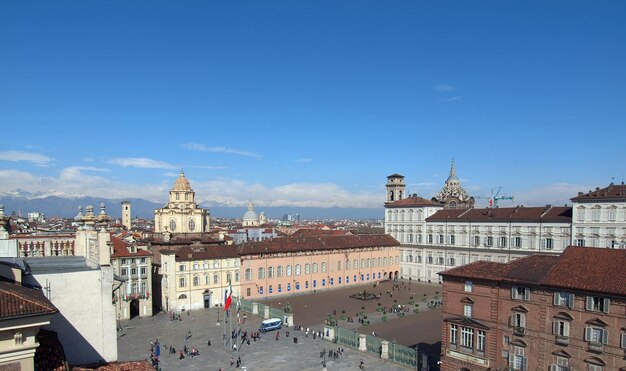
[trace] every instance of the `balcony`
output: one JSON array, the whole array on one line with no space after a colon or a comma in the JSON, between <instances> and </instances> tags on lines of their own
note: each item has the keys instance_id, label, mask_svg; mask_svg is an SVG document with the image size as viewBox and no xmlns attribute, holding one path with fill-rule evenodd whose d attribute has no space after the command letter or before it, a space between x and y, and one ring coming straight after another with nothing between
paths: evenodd
<instances>
[{"instance_id":1,"label":"balcony","mask_svg":"<svg viewBox=\"0 0 626 371\"><path fill-rule=\"evenodd\" d=\"M556 335L555 338L555 343L558 345L566 346L569 345L569 337L560 335Z\"/></svg>"},{"instance_id":2,"label":"balcony","mask_svg":"<svg viewBox=\"0 0 626 371\"><path fill-rule=\"evenodd\" d=\"M589 342L588 345L588 350L589 352L598 353L598 354L603 353L603 345L602 343L594 342Z\"/></svg>"},{"instance_id":3,"label":"balcony","mask_svg":"<svg viewBox=\"0 0 626 371\"><path fill-rule=\"evenodd\" d=\"M525 327L517 326L516 325L513 329L513 333L516 335L523 336L525 335Z\"/></svg>"}]
</instances>

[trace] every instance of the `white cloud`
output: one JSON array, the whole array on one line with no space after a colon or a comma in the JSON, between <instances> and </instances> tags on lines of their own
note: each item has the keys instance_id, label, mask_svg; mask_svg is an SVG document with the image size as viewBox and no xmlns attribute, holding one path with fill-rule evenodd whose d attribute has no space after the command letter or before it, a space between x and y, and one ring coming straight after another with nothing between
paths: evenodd
<instances>
[{"instance_id":1,"label":"white cloud","mask_svg":"<svg viewBox=\"0 0 626 371\"><path fill-rule=\"evenodd\" d=\"M82 170L93 171L79 166L63 168L57 176L45 176L14 170L0 170L0 191L7 193L19 189L36 194L40 194L42 198L47 195L56 195L66 197L80 197L85 195L97 197L112 198L138 197L153 201L160 201L167 198L167 192L172 184L132 184L113 181L102 176L83 173Z\"/></svg>"},{"instance_id":2,"label":"white cloud","mask_svg":"<svg viewBox=\"0 0 626 371\"><path fill-rule=\"evenodd\" d=\"M16 162L19 161L23 161L30 162L36 165L43 166L47 166L51 162L55 160L50 157L37 153L18 151L5 151L0 153L0 160Z\"/></svg>"},{"instance_id":3,"label":"white cloud","mask_svg":"<svg viewBox=\"0 0 626 371\"><path fill-rule=\"evenodd\" d=\"M203 144L197 143L186 143L181 146L187 149L206 152L231 154L249 157L258 158L260 159L262 156L256 153L248 151L242 150L221 146L208 147Z\"/></svg>"},{"instance_id":4,"label":"white cloud","mask_svg":"<svg viewBox=\"0 0 626 371\"><path fill-rule=\"evenodd\" d=\"M284 206L307 207L334 207L367 208L382 207L384 200L384 193L356 192L350 191L332 183L294 183L272 187L268 187L259 183L249 184L239 180L227 179L220 179L211 181L201 182L196 184L192 183L199 201L214 205L245 206L248 200L253 200L256 206Z\"/></svg>"},{"instance_id":5,"label":"white cloud","mask_svg":"<svg viewBox=\"0 0 626 371\"><path fill-rule=\"evenodd\" d=\"M110 169L105 168L101 168L88 166L76 166L72 167L65 168L67 169L74 169L79 171L83 171L102 172L110 172Z\"/></svg>"},{"instance_id":6,"label":"white cloud","mask_svg":"<svg viewBox=\"0 0 626 371\"><path fill-rule=\"evenodd\" d=\"M111 158L107 162L125 167L154 168L171 169L176 168L175 166L165 162L142 157L133 158L133 157L127 158Z\"/></svg>"},{"instance_id":7,"label":"white cloud","mask_svg":"<svg viewBox=\"0 0 626 371\"><path fill-rule=\"evenodd\" d=\"M457 90L457 88L453 86L444 84L438 84L433 87L434 90L438 92L443 93L455 91Z\"/></svg>"}]
</instances>

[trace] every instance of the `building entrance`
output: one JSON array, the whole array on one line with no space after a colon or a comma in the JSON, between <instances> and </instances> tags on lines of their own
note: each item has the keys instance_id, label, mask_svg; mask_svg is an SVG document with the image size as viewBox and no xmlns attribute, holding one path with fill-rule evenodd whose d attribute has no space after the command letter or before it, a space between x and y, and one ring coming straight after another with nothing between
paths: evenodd
<instances>
[{"instance_id":1,"label":"building entrance","mask_svg":"<svg viewBox=\"0 0 626 371\"><path fill-rule=\"evenodd\" d=\"M139 300L137 299L132 299L130 303L130 319L139 316L140 312L139 307Z\"/></svg>"}]
</instances>

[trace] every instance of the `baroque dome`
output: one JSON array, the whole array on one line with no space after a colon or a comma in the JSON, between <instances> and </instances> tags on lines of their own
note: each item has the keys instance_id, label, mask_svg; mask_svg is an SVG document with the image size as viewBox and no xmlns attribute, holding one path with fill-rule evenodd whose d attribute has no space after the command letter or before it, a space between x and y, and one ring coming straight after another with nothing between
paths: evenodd
<instances>
[{"instance_id":1,"label":"baroque dome","mask_svg":"<svg viewBox=\"0 0 626 371\"><path fill-rule=\"evenodd\" d=\"M190 183L189 182L186 178L182 168L178 178L174 184L172 190L181 191L191 191Z\"/></svg>"},{"instance_id":2,"label":"baroque dome","mask_svg":"<svg viewBox=\"0 0 626 371\"><path fill-rule=\"evenodd\" d=\"M243 216L243 221L246 222L258 222L259 218L258 214L254 211L252 202L251 201L248 205L248 209Z\"/></svg>"}]
</instances>

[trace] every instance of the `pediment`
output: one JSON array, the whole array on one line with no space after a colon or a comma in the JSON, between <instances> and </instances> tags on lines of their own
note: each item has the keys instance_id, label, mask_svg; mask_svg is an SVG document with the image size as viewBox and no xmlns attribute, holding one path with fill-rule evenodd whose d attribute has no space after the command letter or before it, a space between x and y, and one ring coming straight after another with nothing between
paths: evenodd
<instances>
[{"instance_id":1,"label":"pediment","mask_svg":"<svg viewBox=\"0 0 626 371\"><path fill-rule=\"evenodd\" d=\"M475 302L474 300L469 297L463 297L465 298L461 299L461 303L470 304L474 304Z\"/></svg>"},{"instance_id":2,"label":"pediment","mask_svg":"<svg viewBox=\"0 0 626 371\"><path fill-rule=\"evenodd\" d=\"M528 309L521 305L519 305L512 308L511 309L512 311L524 313L528 313Z\"/></svg>"},{"instance_id":3,"label":"pediment","mask_svg":"<svg viewBox=\"0 0 626 371\"><path fill-rule=\"evenodd\" d=\"M510 344L515 346L526 347L527 347L527 343L520 339L516 339L512 341L511 340Z\"/></svg>"},{"instance_id":4,"label":"pediment","mask_svg":"<svg viewBox=\"0 0 626 371\"><path fill-rule=\"evenodd\" d=\"M601 358L593 356L592 356L585 359L584 362L587 363L594 365L601 366L606 366L606 364Z\"/></svg>"},{"instance_id":5,"label":"pediment","mask_svg":"<svg viewBox=\"0 0 626 371\"><path fill-rule=\"evenodd\" d=\"M553 352L552 353L553 355L566 358L571 358L571 355L564 350L562 349L560 349Z\"/></svg>"},{"instance_id":6,"label":"pediment","mask_svg":"<svg viewBox=\"0 0 626 371\"><path fill-rule=\"evenodd\" d=\"M552 318L560 319L568 321L573 321L573 317L568 313L564 312L560 312L553 316L555 317Z\"/></svg>"},{"instance_id":7,"label":"pediment","mask_svg":"<svg viewBox=\"0 0 626 371\"><path fill-rule=\"evenodd\" d=\"M586 324L594 326L604 327L608 326L608 324L600 319L601 318L595 318L585 322Z\"/></svg>"},{"instance_id":8,"label":"pediment","mask_svg":"<svg viewBox=\"0 0 626 371\"><path fill-rule=\"evenodd\" d=\"M481 322L471 318L463 317L450 317L452 318L448 318L444 319L444 322L447 322L456 324L468 327L471 327L483 330L490 330L491 328Z\"/></svg>"}]
</instances>

